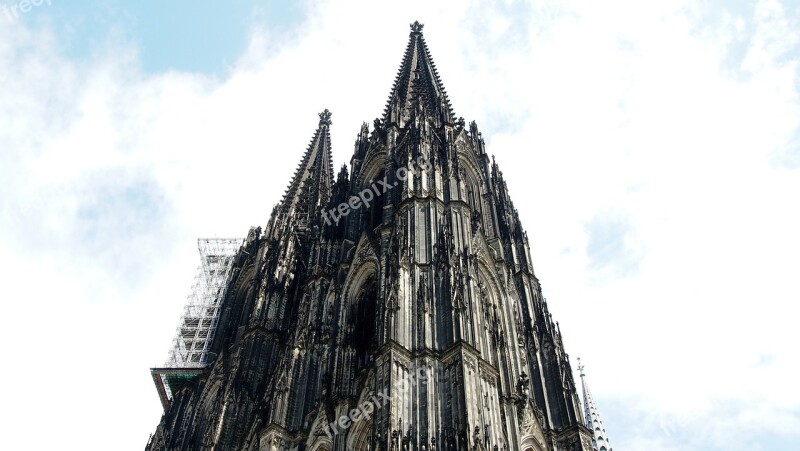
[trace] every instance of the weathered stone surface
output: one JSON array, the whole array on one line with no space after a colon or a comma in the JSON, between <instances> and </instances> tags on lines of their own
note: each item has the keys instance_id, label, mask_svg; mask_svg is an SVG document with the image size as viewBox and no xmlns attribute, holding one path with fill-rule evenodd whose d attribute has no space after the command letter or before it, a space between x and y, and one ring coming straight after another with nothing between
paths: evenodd
<instances>
[{"instance_id":1,"label":"weathered stone surface","mask_svg":"<svg viewBox=\"0 0 800 451\"><path fill-rule=\"evenodd\" d=\"M422 25L416 22L384 115L359 132L349 171L343 167L334 181L330 152L331 115L326 111L282 202L276 207L264 232L254 228L234 261L213 346L214 360L203 374L175 394L146 449L171 450L588 450L589 432L585 427L569 360L534 273L527 239L498 166L487 156L478 126L455 117L422 36Z\"/></svg>"}]
</instances>

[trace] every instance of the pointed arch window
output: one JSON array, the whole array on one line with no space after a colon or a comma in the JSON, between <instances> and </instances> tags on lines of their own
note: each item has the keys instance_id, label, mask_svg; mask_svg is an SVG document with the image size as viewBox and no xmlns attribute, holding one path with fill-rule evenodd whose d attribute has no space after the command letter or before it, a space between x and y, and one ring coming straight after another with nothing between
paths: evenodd
<instances>
[{"instance_id":1,"label":"pointed arch window","mask_svg":"<svg viewBox=\"0 0 800 451\"><path fill-rule=\"evenodd\" d=\"M353 339L353 344L357 359L356 370L367 367L371 360L370 354L375 333L375 325L376 309L378 289L376 277L372 274L363 284L357 293L354 304Z\"/></svg>"},{"instance_id":2,"label":"pointed arch window","mask_svg":"<svg viewBox=\"0 0 800 451\"><path fill-rule=\"evenodd\" d=\"M384 180L385 174L385 170L381 170L375 179L367 188L371 187L374 182L378 188L379 194L375 195L367 213L366 223L370 230L382 224L383 220L383 208L387 201L385 197L389 195L389 193L382 193L382 187L376 182Z\"/></svg>"}]
</instances>

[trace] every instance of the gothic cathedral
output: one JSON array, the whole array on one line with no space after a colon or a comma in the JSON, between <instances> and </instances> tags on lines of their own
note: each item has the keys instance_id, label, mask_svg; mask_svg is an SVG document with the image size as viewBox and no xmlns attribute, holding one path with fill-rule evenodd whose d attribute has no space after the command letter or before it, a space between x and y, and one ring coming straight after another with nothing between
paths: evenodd
<instances>
[{"instance_id":1,"label":"gothic cathedral","mask_svg":"<svg viewBox=\"0 0 800 451\"><path fill-rule=\"evenodd\" d=\"M592 430L587 425L559 328L550 315L532 266L528 240L497 164L488 154L476 124L455 116L422 34L423 24L413 23L408 44L382 117L360 127L349 169L344 165L335 177L330 148L331 112L321 112L318 127L281 202L275 207L265 229L251 228L245 240L200 247L207 279L195 287L206 295L197 297L183 317L168 364L151 371L166 411L147 445L148 450L244 450L251 451L438 450L591 451L598 446Z\"/></svg>"}]
</instances>

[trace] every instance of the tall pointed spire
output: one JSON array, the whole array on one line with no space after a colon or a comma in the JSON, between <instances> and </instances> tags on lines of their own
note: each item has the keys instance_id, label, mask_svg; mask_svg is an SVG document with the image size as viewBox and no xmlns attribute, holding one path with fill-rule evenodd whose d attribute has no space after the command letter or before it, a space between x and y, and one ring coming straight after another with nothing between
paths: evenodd
<instances>
[{"instance_id":1,"label":"tall pointed spire","mask_svg":"<svg viewBox=\"0 0 800 451\"><path fill-rule=\"evenodd\" d=\"M390 94L383 118L386 125L394 123L403 126L405 121L410 117L410 113L421 103L422 107L431 115L447 123L453 123L454 114L447 95L422 35L423 24L416 21L411 25L409 41L405 54Z\"/></svg>"},{"instance_id":2,"label":"tall pointed spire","mask_svg":"<svg viewBox=\"0 0 800 451\"><path fill-rule=\"evenodd\" d=\"M612 449L601 419L598 411L585 380L584 366L580 362L580 358L578 358L578 370L581 378L586 427L592 430L593 438L593 451L612 451Z\"/></svg>"},{"instance_id":3,"label":"tall pointed spire","mask_svg":"<svg viewBox=\"0 0 800 451\"><path fill-rule=\"evenodd\" d=\"M318 127L277 209L277 213L281 218L283 223L287 223L286 218L293 217L295 226L305 227L329 200L334 179L332 167L330 130L332 113L327 109L318 114L320 118Z\"/></svg>"},{"instance_id":4,"label":"tall pointed spire","mask_svg":"<svg viewBox=\"0 0 800 451\"><path fill-rule=\"evenodd\" d=\"M323 111L317 129L281 202L276 205L264 235L254 229L232 259L226 282L220 287L215 334L207 350L209 364L188 374L184 368L158 369L176 382L169 405L147 449L151 451L177 451L189 448L248 449L261 442L282 450L529 450L611 451L587 388L587 420L558 324L553 318L532 267L528 242L502 173L490 160L476 127L456 119L422 37L422 25L415 22L384 118L361 127L348 168L343 165L334 184L330 150L330 111ZM392 406L343 424L338 417L352 410L354 400L364 400L375 408Z\"/></svg>"}]
</instances>

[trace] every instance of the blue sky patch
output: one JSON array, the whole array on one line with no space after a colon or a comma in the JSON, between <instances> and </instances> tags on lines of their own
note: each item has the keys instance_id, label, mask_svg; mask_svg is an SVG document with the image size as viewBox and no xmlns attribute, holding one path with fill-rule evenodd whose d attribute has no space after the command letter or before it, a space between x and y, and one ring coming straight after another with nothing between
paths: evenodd
<instances>
[{"instance_id":1,"label":"blue sky patch","mask_svg":"<svg viewBox=\"0 0 800 451\"><path fill-rule=\"evenodd\" d=\"M111 41L133 45L138 49L143 70L149 74L173 70L215 74L224 73L246 49L249 33L257 19L259 27L287 29L299 24L304 18L302 3L284 1L228 0L224 5L208 0L179 0L166 2L153 0L129 1L113 0L109 1L91 0L76 2L53 0L50 5L45 3L21 15L19 19L38 25L45 25L54 29L65 54L73 58L86 58L103 51Z\"/></svg>"}]
</instances>

